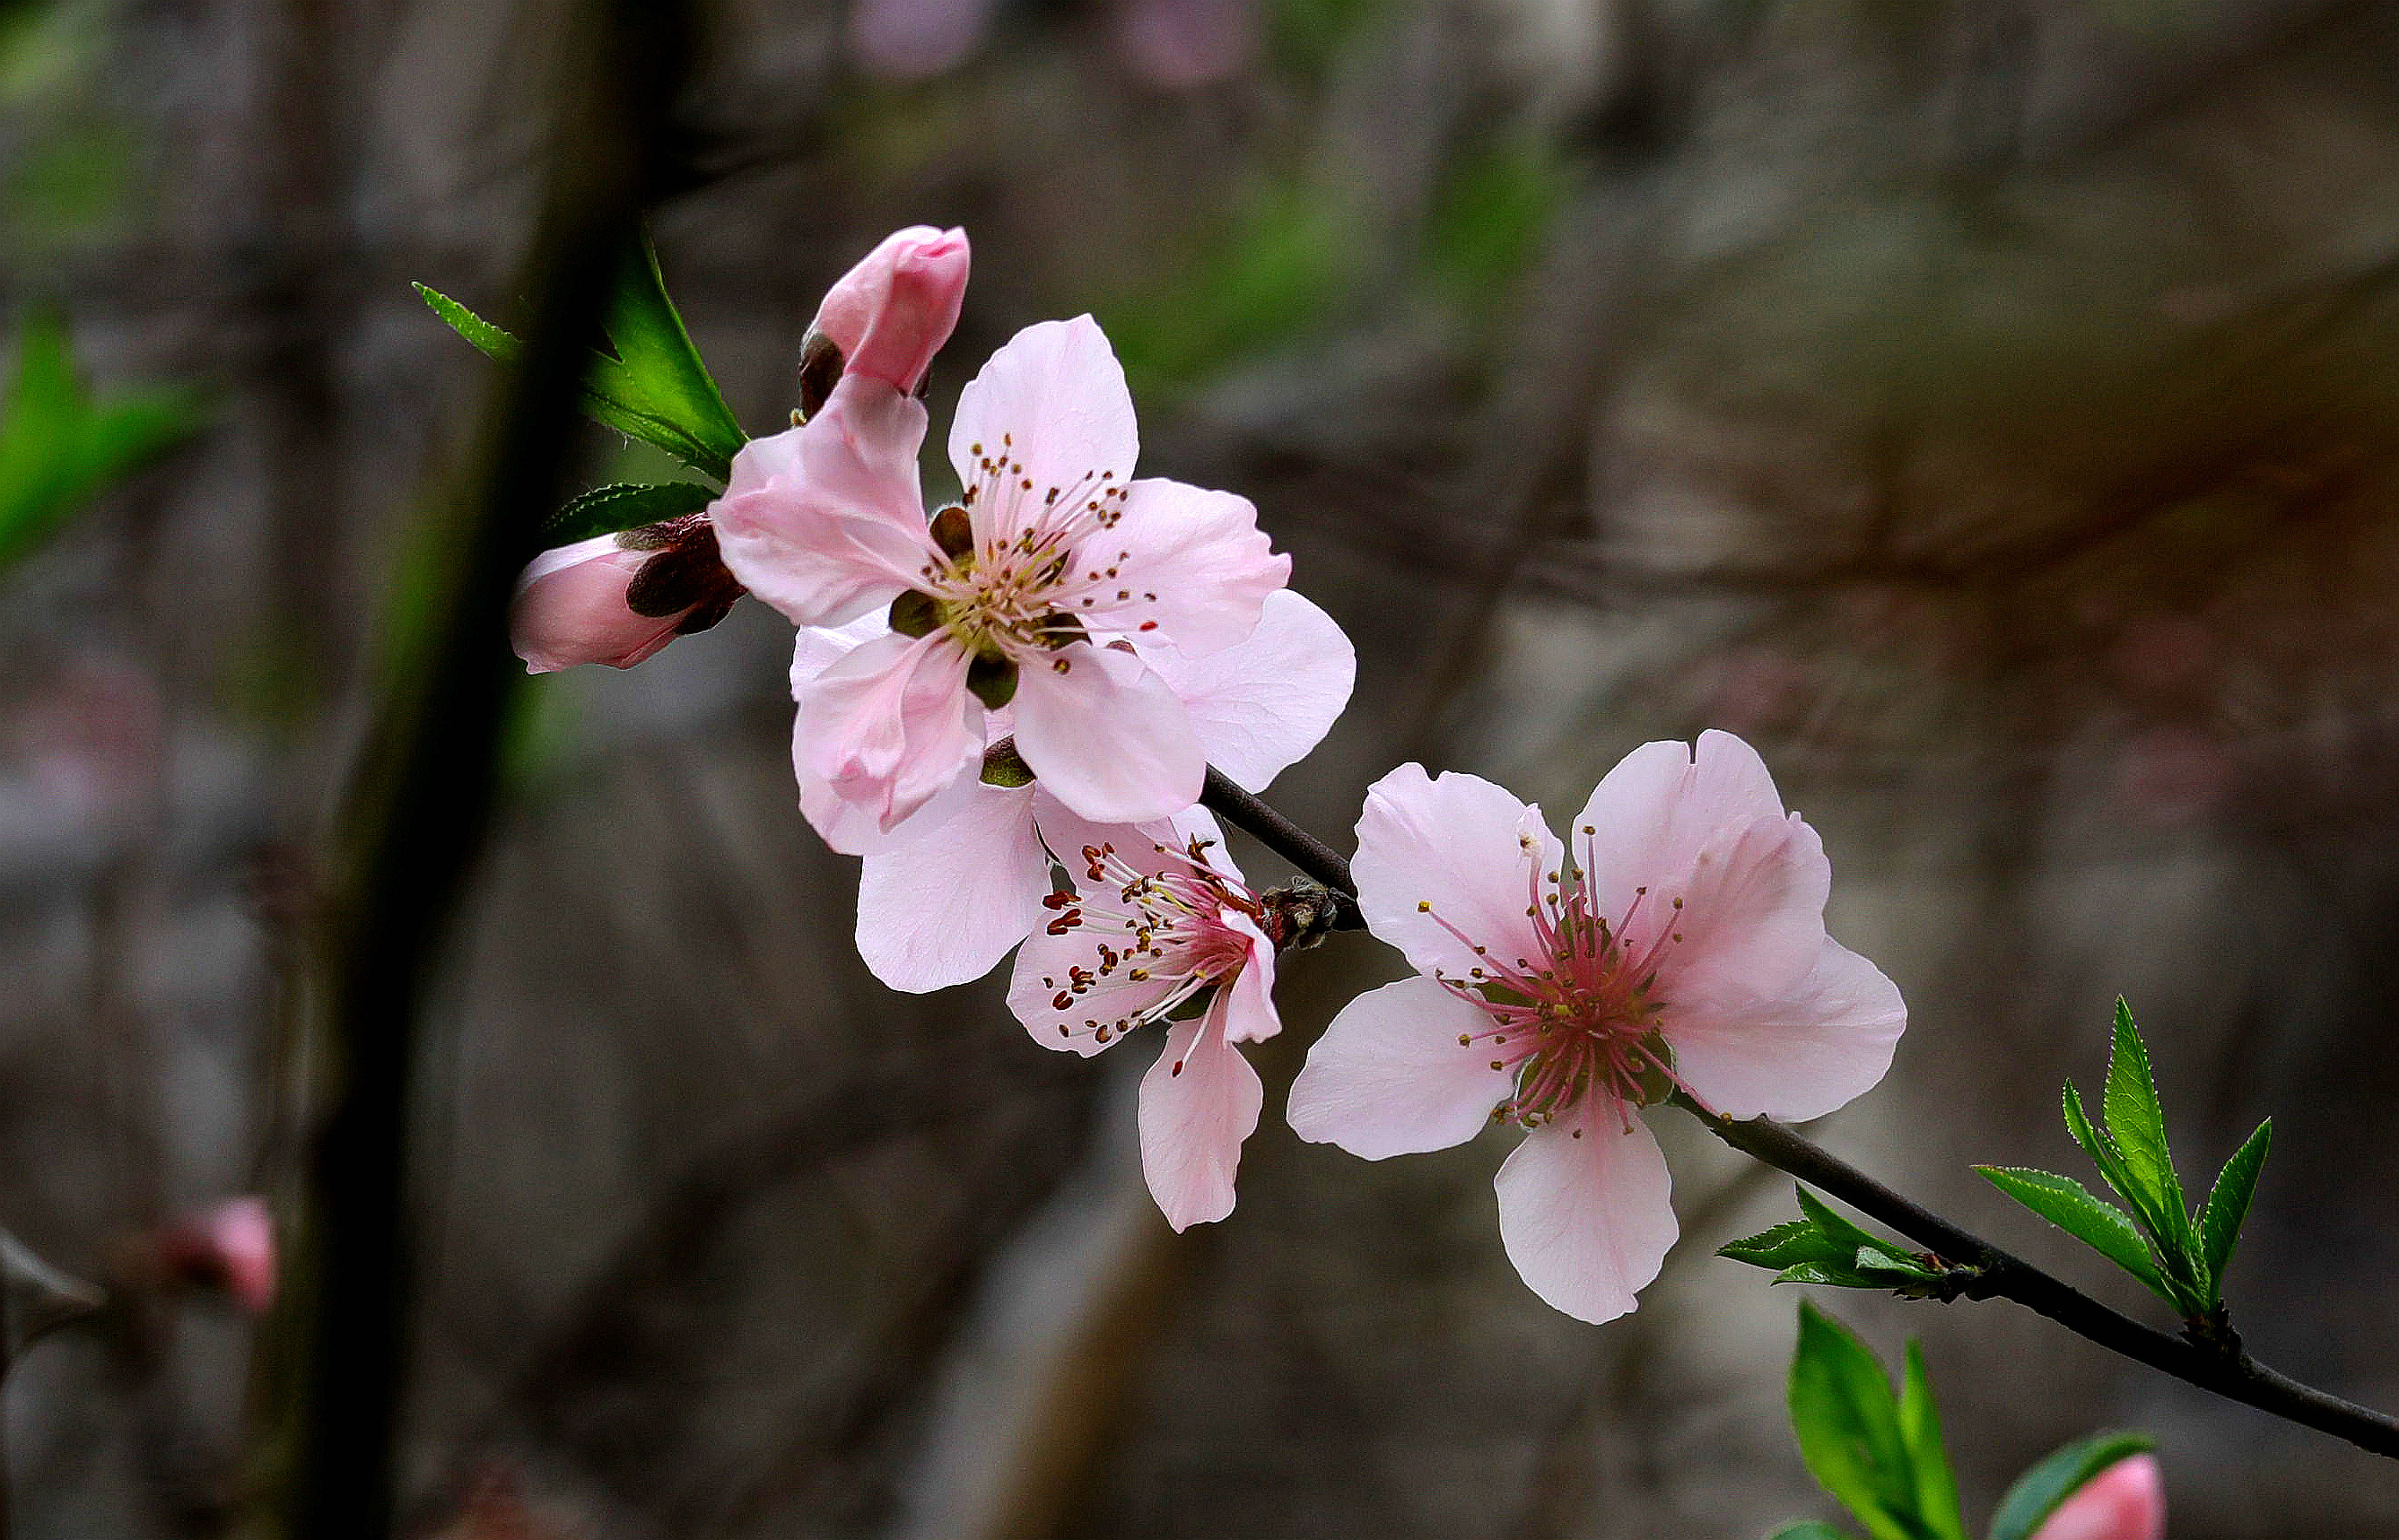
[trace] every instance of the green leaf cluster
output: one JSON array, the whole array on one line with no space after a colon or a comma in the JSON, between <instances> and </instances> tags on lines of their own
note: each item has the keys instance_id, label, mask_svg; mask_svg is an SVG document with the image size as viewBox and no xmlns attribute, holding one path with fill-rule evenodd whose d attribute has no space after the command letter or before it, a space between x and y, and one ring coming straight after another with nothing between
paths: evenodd
<instances>
[{"instance_id":1,"label":"green leaf cluster","mask_svg":"<svg viewBox=\"0 0 2399 1540\"><path fill-rule=\"evenodd\" d=\"M725 401L667 293L653 246L645 239L621 263L603 325L614 354L594 350L578 399L582 411L593 420L660 451L721 485L747 436ZM553 546L646 524L703 508L717 494L713 486L674 480L660 484L606 486L583 493L546 522L544 539ZM430 309L468 343L498 361L511 361L522 351L520 339L451 298L421 283L413 286Z\"/></svg>"},{"instance_id":2,"label":"green leaf cluster","mask_svg":"<svg viewBox=\"0 0 2399 1540\"><path fill-rule=\"evenodd\" d=\"M54 317L35 317L22 326L0 427L0 572L35 548L94 494L190 434L201 419L198 399L186 388L146 386L95 397L75 370L65 330Z\"/></svg>"},{"instance_id":3,"label":"green leaf cluster","mask_svg":"<svg viewBox=\"0 0 2399 1540\"><path fill-rule=\"evenodd\" d=\"M1802 1185L1794 1189L1803 1217L1721 1247L1718 1255L1775 1271L1774 1282L1893 1290L1908 1297L1951 1297L1980 1270L1904 1250L1898 1243L1877 1237L1836 1213Z\"/></svg>"},{"instance_id":4,"label":"green leaf cluster","mask_svg":"<svg viewBox=\"0 0 2399 1540\"><path fill-rule=\"evenodd\" d=\"M2221 1309L2224 1280L2270 1140L2270 1119L2262 1123L2222 1168L2203 1208L2195 1215L2188 1204L2166 1139L2158 1092L2144 1043L2126 1004L2119 999L2099 1120L2094 1122L2072 1082L2064 1090L2064 1114L2069 1130L2125 1208L2108 1202L2070 1177L2037 1169L1999 1167L1976 1168L1997 1188L2107 1257L2195 1324L2213 1320Z\"/></svg>"},{"instance_id":5,"label":"green leaf cluster","mask_svg":"<svg viewBox=\"0 0 2399 1540\"><path fill-rule=\"evenodd\" d=\"M1849 1513L1868 1540L1968 1540L1968 1533L1921 1353L1912 1341L1905 1346L1900 1381L1895 1390L1873 1352L1841 1325L1803 1302L1790 1380L1790 1406L1795 1437L1812 1476ZM2152 1446L2142 1435L2108 1432L2065 1447L2030 1468L2004 1496L1993 1519L1988 1540L2024 1540L2072 1493L2115 1462ZM1856 1540L1849 1532L1821 1520L1795 1520L1777 1529L1769 1540Z\"/></svg>"}]
</instances>

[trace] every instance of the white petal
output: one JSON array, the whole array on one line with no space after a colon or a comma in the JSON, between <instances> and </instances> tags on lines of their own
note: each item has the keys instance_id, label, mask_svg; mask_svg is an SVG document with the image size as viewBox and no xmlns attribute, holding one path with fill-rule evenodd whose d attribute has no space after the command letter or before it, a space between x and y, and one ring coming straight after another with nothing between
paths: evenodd
<instances>
[{"instance_id":1,"label":"white petal","mask_svg":"<svg viewBox=\"0 0 2399 1540\"><path fill-rule=\"evenodd\" d=\"M1489 1050L1457 1040L1490 1024L1489 1015L1428 979L1416 978L1382 986L1349 1002L1319 1038L1290 1091L1287 1120L1303 1140L1333 1143L1368 1160L1444 1148L1468 1141L1488 1124L1493 1109L1511 1093L1514 1072L1491 1069Z\"/></svg>"},{"instance_id":2,"label":"white petal","mask_svg":"<svg viewBox=\"0 0 2399 1540\"><path fill-rule=\"evenodd\" d=\"M1362 914L1376 937L1403 950L1418 970L1465 976L1483 960L1473 949L1479 945L1504 966L1533 956L1538 949L1527 910L1547 888L1541 879L1558 867L1559 846L1534 808L1488 780L1455 772L1429 778L1421 766L1408 763L1372 786L1360 821L1354 868Z\"/></svg>"},{"instance_id":3,"label":"white petal","mask_svg":"<svg viewBox=\"0 0 2399 1540\"><path fill-rule=\"evenodd\" d=\"M1138 1117L1145 1177L1162 1212L1175 1230L1225 1218L1234 1207L1236 1173L1242 1143L1256 1126L1264 1097L1260 1078L1228 1039L1219 1014L1227 1007L1221 998L1202 1018L1173 1023L1164 1051L1142 1080Z\"/></svg>"},{"instance_id":4,"label":"white petal","mask_svg":"<svg viewBox=\"0 0 2399 1540\"><path fill-rule=\"evenodd\" d=\"M862 865L856 937L861 955L877 978L892 988L919 993L966 982L985 974L1042 922L1041 898L1052 889L1048 858L1034 829L1031 788L1006 789L972 783L973 790L956 814L918 837L868 854Z\"/></svg>"},{"instance_id":5,"label":"white petal","mask_svg":"<svg viewBox=\"0 0 2399 1540\"><path fill-rule=\"evenodd\" d=\"M1729 734L1713 730L1701 734L1695 749L1676 741L1653 741L1632 751L1598 783L1568 834L1569 853L1584 869L1597 912L1615 923L1631 908L1637 887L1662 888L1678 881L1691 869L1701 850L1764 819L1781 819L1785 811L1765 764L1750 745Z\"/></svg>"},{"instance_id":6,"label":"white petal","mask_svg":"<svg viewBox=\"0 0 2399 1540\"><path fill-rule=\"evenodd\" d=\"M1183 704L1164 682L1132 654L1078 642L1024 665L1012 703L1017 748L1046 790L1081 817L1108 823L1141 823L1171 816L1198 802L1206 763Z\"/></svg>"},{"instance_id":7,"label":"white petal","mask_svg":"<svg viewBox=\"0 0 2399 1540\"><path fill-rule=\"evenodd\" d=\"M1304 757L1322 740L1349 701L1357 670L1354 647L1332 616L1294 591L1285 588L1267 595L1254 630L1239 643L1196 657L1163 643L1142 645L1143 655L1183 699L1209 762L1248 790L1262 790L1283 768Z\"/></svg>"},{"instance_id":8,"label":"white petal","mask_svg":"<svg viewBox=\"0 0 2399 1540\"><path fill-rule=\"evenodd\" d=\"M1678 1230L1670 1201L1670 1176L1653 1135L1636 1118L1628 1131L1609 1107L1587 1101L1576 1114L1533 1131L1503 1165L1496 1179L1503 1245L1525 1282L1550 1305L1579 1319L1598 1324L1634 1309L1636 1292L1656 1277Z\"/></svg>"},{"instance_id":9,"label":"white petal","mask_svg":"<svg viewBox=\"0 0 2399 1540\"><path fill-rule=\"evenodd\" d=\"M980 464L1006 458L1010 467L996 494L981 497L973 509L977 530L1006 538L1023 525L1014 509L1039 510L1049 488L1068 489L1087 482L1094 492L1104 472L1113 486L1127 485L1135 461L1138 441L1133 408L1121 368L1098 325L1088 316L1028 326L998 350L961 394L949 439L950 458L964 487L989 481ZM1024 480L1035 483L1020 501L1012 492Z\"/></svg>"},{"instance_id":10,"label":"white petal","mask_svg":"<svg viewBox=\"0 0 2399 1540\"><path fill-rule=\"evenodd\" d=\"M1824 1115L1875 1086L1887 1072L1907 1015L1898 989L1874 964L1827 938L1816 962L1798 986L1787 993L1687 1014L1669 1009L1661 1031L1673 1051L1675 1072L1709 1109L1739 1119L1764 1116L1797 1121Z\"/></svg>"}]
</instances>

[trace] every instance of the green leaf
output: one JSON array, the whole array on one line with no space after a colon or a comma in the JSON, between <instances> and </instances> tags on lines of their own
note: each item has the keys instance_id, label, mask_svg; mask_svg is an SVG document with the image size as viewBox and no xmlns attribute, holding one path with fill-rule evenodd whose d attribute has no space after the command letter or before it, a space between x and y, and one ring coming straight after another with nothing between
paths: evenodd
<instances>
[{"instance_id":1,"label":"green leaf","mask_svg":"<svg viewBox=\"0 0 2399 1540\"><path fill-rule=\"evenodd\" d=\"M2125 1001L2118 999L2104 1092L2104 1110L2108 1132L2137 1190L2122 1195L2148 1212L2161 1226L2161 1239L2181 1246L2191 1240L2188 1213L2164 1132L2159 1096L2146 1049Z\"/></svg>"},{"instance_id":2,"label":"green leaf","mask_svg":"<svg viewBox=\"0 0 2399 1540\"><path fill-rule=\"evenodd\" d=\"M618 359L595 371L592 387L648 415L671 424L710 457L707 463L688 462L720 479L748 438L720 393L666 291L654 248L645 236L622 265L604 326Z\"/></svg>"},{"instance_id":3,"label":"green leaf","mask_svg":"<svg viewBox=\"0 0 2399 1540\"><path fill-rule=\"evenodd\" d=\"M710 489L696 483L674 482L653 485L622 483L604 485L578 494L543 525L542 536L545 547L563 546L599 535L644 526L704 509L717 495Z\"/></svg>"},{"instance_id":4,"label":"green leaf","mask_svg":"<svg viewBox=\"0 0 2399 1540\"><path fill-rule=\"evenodd\" d=\"M92 495L193 431L200 418L198 399L187 390L142 387L95 403L77 376L64 330L53 317L34 317L21 328L0 433L0 568L33 550Z\"/></svg>"},{"instance_id":5,"label":"green leaf","mask_svg":"<svg viewBox=\"0 0 2399 1540\"><path fill-rule=\"evenodd\" d=\"M1878 1286L1891 1287L1890 1279L1895 1278L1905 1281L1936 1281L1942 1277L1942 1274L1918 1263L1912 1258L1895 1254L1876 1246L1866 1246L1857 1249L1852 1264L1859 1274L1876 1281Z\"/></svg>"},{"instance_id":6,"label":"green leaf","mask_svg":"<svg viewBox=\"0 0 2399 1540\"><path fill-rule=\"evenodd\" d=\"M1817 1520L1795 1520L1784 1524L1769 1536L1767 1540L1853 1540L1847 1533L1828 1523Z\"/></svg>"},{"instance_id":7,"label":"green leaf","mask_svg":"<svg viewBox=\"0 0 2399 1540\"><path fill-rule=\"evenodd\" d=\"M2038 1169L1981 1166L1974 1167L1990 1183L2029 1209L2107 1257L2173 1305L2182 1305L2168 1287L2133 1220L2121 1209L2100 1198L2071 1178Z\"/></svg>"},{"instance_id":8,"label":"green leaf","mask_svg":"<svg viewBox=\"0 0 2399 1540\"><path fill-rule=\"evenodd\" d=\"M522 344L511 333L480 317L461 304L420 282L411 285L430 309L458 334L487 356L503 362L513 360L522 351Z\"/></svg>"},{"instance_id":9,"label":"green leaf","mask_svg":"<svg viewBox=\"0 0 2399 1540\"><path fill-rule=\"evenodd\" d=\"M1964 1520L1941 1426L1920 1350L1911 1340L1904 1350L1902 1386L1898 1405L1899 1429L1911 1463L1916 1513L1928 1531L1939 1540L1967 1540Z\"/></svg>"},{"instance_id":10,"label":"green leaf","mask_svg":"<svg viewBox=\"0 0 2399 1540\"><path fill-rule=\"evenodd\" d=\"M587 415L624 435L664 451L686 466L722 480L728 475L730 460L747 439L706 370L666 293L647 242L623 263L607 315L606 329L619 357L595 351L577 402ZM506 363L522 354L521 341L455 301L420 283L413 286L437 316L487 356Z\"/></svg>"},{"instance_id":11,"label":"green leaf","mask_svg":"<svg viewBox=\"0 0 2399 1540\"><path fill-rule=\"evenodd\" d=\"M1718 1250L1717 1255L1758 1266L1779 1269L1805 1260L1817 1260L1826 1253L1819 1232L1809 1221L1802 1220L1784 1223L1755 1235L1727 1243Z\"/></svg>"},{"instance_id":12,"label":"green leaf","mask_svg":"<svg viewBox=\"0 0 2399 1540\"><path fill-rule=\"evenodd\" d=\"M2142 1433L2105 1432L2060 1448L2026 1471L2005 1494L1992 1522L1991 1540L2026 1540L2067 1499L2103 1471L2129 1456L2153 1449L2155 1441Z\"/></svg>"},{"instance_id":13,"label":"green leaf","mask_svg":"<svg viewBox=\"0 0 2399 1540\"><path fill-rule=\"evenodd\" d=\"M2211 1307L2221 1302L2225 1274L2247 1212L2270 1141L2270 1118L2262 1123L2225 1164L2217 1177L2204 1209L2201 1225L2207 1282L2207 1304Z\"/></svg>"},{"instance_id":14,"label":"green leaf","mask_svg":"<svg viewBox=\"0 0 2399 1540\"><path fill-rule=\"evenodd\" d=\"M1847 1506L1876 1540L1927 1540L1927 1533L1915 1520L1915 1490L1908 1450L1901 1431L1896 1399L1874 1354L1845 1329L1803 1302L1790 1382L1790 1407L1795 1436L1811 1473L1827 1493Z\"/></svg>"}]
</instances>

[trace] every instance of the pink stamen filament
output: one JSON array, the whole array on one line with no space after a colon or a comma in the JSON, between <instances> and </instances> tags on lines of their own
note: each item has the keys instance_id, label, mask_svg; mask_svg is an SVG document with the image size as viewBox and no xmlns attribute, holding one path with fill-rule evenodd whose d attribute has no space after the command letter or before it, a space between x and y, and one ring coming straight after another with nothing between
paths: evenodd
<instances>
[{"instance_id":1,"label":"pink stamen filament","mask_svg":"<svg viewBox=\"0 0 2399 1540\"><path fill-rule=\"evenodd\" d=\"M1204 859L1211 842L1195 840L1187 847L1152 846L1171 863L1165 871L1145 873L1131 866L1108 844L1083 847L1084 882L1074 894L1052 894L1044 904L1062 912L1046 927L1055 936L1091 925L1098 966L1074 966L1063 979L1045 976L1043 986L1053 991L1051 1006L1061 1013L1058 1033L1067 1039L1089 1035L1102 1045L1142 1025L1166 1018L1202 991L1227 982L1248 960L1251 939L1223 921L1227 909L1258 920L1264 904L1244 884L1214 870ZM1120 972L1136 983L1159 977L1172 981L1165 994L1136 1011L1109 1021L1088 1016L1078 1025L1064 1014L1103 981Z\"/></svg>"}]
</instances>

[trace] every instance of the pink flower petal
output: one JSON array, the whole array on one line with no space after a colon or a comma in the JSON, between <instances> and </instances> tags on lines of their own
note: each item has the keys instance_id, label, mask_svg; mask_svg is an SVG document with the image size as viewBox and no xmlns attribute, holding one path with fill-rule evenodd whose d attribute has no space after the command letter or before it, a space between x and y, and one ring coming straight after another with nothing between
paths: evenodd
<instances>
[{"instance_id":1,"label":"pink flower petal","mask_svg":"<svg viewBox=\"0 0 2399 1540\"><path fill-rule=\"evenodd\" d=\"M1764 819L1783 817L1785 811L1766 766L1751 746L1730 734L1711 730L1701 735L1695 749L1674 740L1651 742L1633 750L1599 781L1569 832L1570 852L1579 864L1591 853L1586 871L1598 913L1619 918L1632 907L1637 886L1660 889L1685 878L1706 845Z\"/></svg>"},{"instance_id":2,"label":"pink flower petal","mask_svg":"<svg viewBox=\"0 0 2399 1540\"><path fill-rule=\"evenodd\" d=\"M1242 1144L1258 1123L1264 1091L1258 1075L1229 1040L1223 1016L1231 1008L1229 993L1219 997L1202 1017L1172 1024L1164 1051L1142 1080L1138 1117L1145 1176L1156 1201L1173 1230L1224 1219L1235 1206L1235 1178Z\"/></svg>"},{"instance_id":3,"label":"pink flower petal","mask_svg":"<svg viewBox=\"0 0 2399 1540\"><path fill-rule=\"evenodd\" d=\"M664 617L639 615L626 606L626 588L652 553L624 549L613 533L543 552L523 570L509 611L512 647L531 673L545 673L588 663L627 669L654 655L672 640L685 612Z\"/></svg>"},{"instance_id":4,"label":"pink flower petal","mask_svg":"<svg viewBox=\"0 0 2399 1540\"><path fill-rule=\"evenodd\" d=\"M1632 955L1650 957L1660 995L1670 1011L1702 1015L1728 1008L1728 1005L1795 990L1816 963L1824 936L1823 914L1830 885L1830 865L1815 831L1795 817L1762 821L1706 847L1682 879L1650 890L1632 920L1620 928Z\"/></svg>"},{"instance_id":5,"label":"pink flower petal","mask_svg":"<svg viewBox=\"0 0 2399 1540\"><path fill-rule=\"evenodd\" d=\"M1527 913L1543 874L1559 869L1559 847L1538 812L1489 780L1453 772L1429 778L1420 765L1408 763L1392 771L1370 789L1360 823L1354 868L1362 914L1376 938L1402 949L1421 972L1442 971L1464 977L1478 964L1477 945L1509 962L1538 955ZM1465 934L1461 941L1442 922Z\"/></svg>"},{"instance_id":6,"label":"pink flower petal","mask_svg":"<svg viewBox=\"0 0 2399 1540\"><path fill-rule=\"evenodd\" d=\"M1138 1016L1162 1002L1181 982L1180 977L1162 970L1147 971L1118 966L1101 970L1101 945L1122 946L1122 931L1093 926L1051 933L1045 927L1033 928L1017 953L1009 993L1010 1007L1036 1042L1045 1047L1090 1057L1132 1034L1132 1030L1115 1031L1115 1023ZM1078 968L1093 976L1081 993L1071 992L1067 981Z\"/></svg>"},{"instance_id":7,"label":"pink flower petal","mask_svg":"<svg viewBox=\"0 0 2399 1540\"><path fill-rule=\"evenodd\" d=\"M954 331L969 279L969 250L965 232L918 225L890 235L831 288L820 305L814 325L843 353L845 371L888 383L902 392L913 392L924 378L933 358Z\"/></svg>"},{"instance_id":8,"label":"pink flower petal","mask_svg":"<svg viewBox=\"0 0 2399 1540\"><path fill-rule=\"evenodd\" d=\"M1141 823L1169 816L1197 803L1206 762L1185 708L1166 682L1132 654L1078 642L1023 668L1012 703L1017 748L1047 790L1073 812L1105 823Z\"/></svg>"},{"instance_id":9,"label":"pink flower petal","mask_svg":"<svg viewBox=\"0 0 2399 1540\"><path fill-rule=\"evenodd\" d=\"M1493 1108L1511 1093L1514 1072L1490 1069L1490 1056L1457 1040L1488 1025L1485 1013L1428 979L1415 978L1382 986L1349 1002L1319 1038L1291 1089L1286 1118L1305 1141L1333 1143L1367 1160L1446 1148L1471 1139L1490 1122Z\"/></svg>"},{"instance_id":10,"label":"pink flower petal","mask_svg":"<svg viewBox=\"0 0 2399 1540\"><path fill-rule=\"evenodd\" d=\"M850 374L836 386L822 411L806 426L750 442L736 455L727 492L711 509L725 563L746 587L801 627L834 626L856 619L911 586L927 561L940 560L926 529L916 474L916 455L927 424L923 406L883 382Z\"/></svg>"},{"instance_id":11,"label":"pink flower petal","mask_svg":"<svg viewBox=\"0 0 2399 1540\"><path fill-rule=\"evenodd\" d=\"M807 774L822 777L838 797L871 811L882 831L891 830L981 763L980 709L964 687L968 658L940 634L916 641L891 634L861 645L813 680L798 704L794 749Z\"/></svg>"},{"instance_id":12,"label":"pink flower petal","mask_svg":"<svg viewBox=\"0 0 2399 1540\"><path fill-rule=\"evenodd\" d=\"M1765 1116L1797 1122L1823 1115L1874 1087L1887 1072L1907 1015L1897 987L1870 962L1827 938L1822 941L1816 962L1796 988L1786 994L1699 1011L1669 1011L1662 1031L1673 1051L1675 1072L1709 1109L1739 1119Z\"/></svg>"},{"instance_id":13,"label":"pink flower petal","mask_svg":"<svg viewBox=\"0 0 2399 1540\"><path fill-rule=\"evenodd\" d=\"M1269 538L1257 528L1255 507L1244 497L1160 479L1133 480L1119 522L1104 535L1124 601L1112 602L1104 589L1100 603L1077 613L1094 629L1131 632L1155 621L1156 634L1187 654L1203 655L1240 642L1254 631L1264 599L1288 584L1292 560L1270 551Z\"/></svg>"},{"instance_id":14,"label":"pink flower petal","mask_svg":"<svg viewBox=\"0 0 2399 1540\"><path fill-rule=\"evenodd\" d=\"M1184 701L1209 762L1249 790L1262 790L1283 768L1304 757L1320 743L1349 702L1355 678L1356 654L1345 633L1324 611L1294 591L1284 588L1267 595L1254 632L1235 644L1196 658L1164 643L1143 643L1143 655Z\"/></svg>"},{"instance_id":15,"label":"pink flower petal","mask_svg":"<svg viewBox=\"0 0 2399 1540\"><path fill-rule=\"evenodd\" d=\"M2162 1540L2164 1533L2164 1497L2161 1466L2152 1455L2141 1452L2112 1465L2067 1498L2034 1533L2029 1540Z\"/></svg>"},{"instance_id":16,"label":"pink flower petal","mask_svg":"<svg viewBox=\"0 0 2399 1540\"><path fill-rule=\"evenodd\" d=\"M1606 1322L1633 1310L1636 1291L1654 1278L1679 1230L1670 1203L1670 1178L1661 1152L1646 1126L1634 1119L1629 1130L1612 1115L1613 1109L1587 1101L1572 1114L1533 1131L1503 1165L1496 1178L1505 1250L1530 1289L1552 1307L1589 1323Z\"/></svg>"},{"instance_id":17,"label":"pink flower petal","mask_svg":"<svg viewBox=\"0 0 2399 1540\"><path fill-rule=\"evenodd\" d=\"M1032 788L1004 789L969 781L974 790L956 814L917 838L868 853L862 865L856 931L858 950L873 974L891 988L919 993L965 982L985 974L1042 922L1041 899L1051 888L1046 855L1034 827Z\"/></svg>"},{"instance_id":18,"label":"pink flower petal","mask_svg":"<svg viewBox=\"0 0 2399 1540\"><path fill-rule=\"evenodd\" d=\"M1264 1042L1281 1033L1280 1018L1271 999L1276 971L1274 946L1250 917L1229 908L1220 912L1221 923L1249 938L1251 948L1247 960L1227 986L1221 986L1224 998L1214 1004L1221 1012L1226 1038L1232 1043ZM1227 866L1220 852L1213 852L1219 871Z\"/></svg>"},{"instance_id":19,"label":"pink flower petal","mask_svg":"<svg viewBox=\"0 0 2399 1540\"><path fill-rule=\"evenodd\" d=\"M1037 491L1095 483L1104 473L1118 485L1130 479L1139 445L1132 404L1123 373L1104 333L1090 316L1028 326L996 352L961 395L949 439L949 455L962 484L973 487L981 478L980 461L1007 456L1016 479L1030 480ZM1004 498L999 505L977 508L978 531L990 528L1003 543L1022 526ZM1034 510L1043 506L1037 495L1025 504Z\"/></svg>"}]
</instances>

